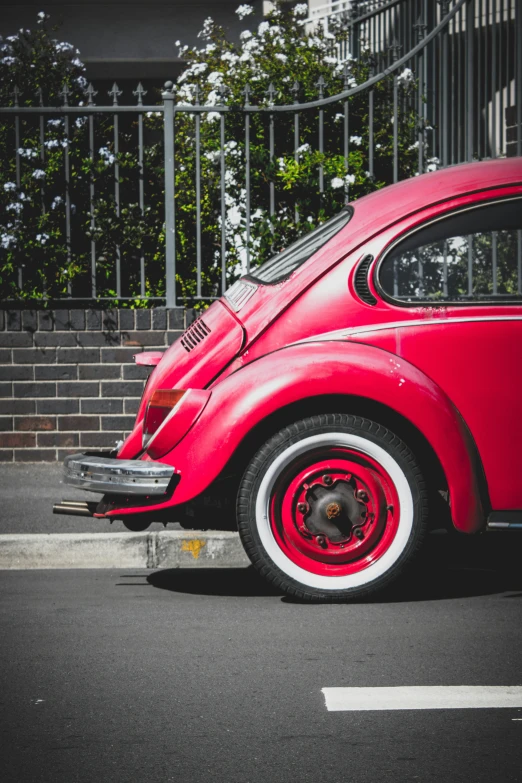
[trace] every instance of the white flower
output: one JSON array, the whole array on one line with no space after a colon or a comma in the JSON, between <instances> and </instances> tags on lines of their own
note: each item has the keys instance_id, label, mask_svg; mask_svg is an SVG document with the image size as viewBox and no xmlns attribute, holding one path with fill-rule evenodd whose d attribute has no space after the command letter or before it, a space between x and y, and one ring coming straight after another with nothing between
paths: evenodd
<instances>
[{"instance_id":1,"label":"white flower","mask_svg":"<svg viewBox=\"0 0 522 783\"><path fill-rule=\"evenodd\" d=\"M293 12L294 16L307 16L308 14L308 7L307 3L299 3L294 6Z\"/></svg>"},{"instance_id":2,"label":"white flower","mask_svg":"<svg viewBox=\"0 0 522 783\"><path fill-rule=\"evenodd\" d=\"M0 238L0 246L4 249L9 249L11 245L15 245L16 243L16 237L13 236L8 234L3 234Z\"/></svg>"},{"instance_id":3,"label":"white flower","mask_svg":"<svg viewBox=\"0 0 522 783\"><path fill-rule=\"evenodd\" d=\"M344 119L344 114L340 113L337 113L334 118L334 122L339 122Z\"/></svg>"},{"instance_id":4,"label":"white flower","mask_svg":"<svg viewBox=\"0 0 522 783\"><path fill-rule=\"evenodd\" d=\"M77 57L72 60L71 59L71 64L77 67L83 67L83 63Z\"/></svg>"},{"instance_id":5,"label":"white flower","mask_svg":"<svg viewBox=\"0 0 522 783\"><path fill-rule=\"evenodd\" d=\"M310 145L307 143L305 143L301 145L296 149L296 153L300 156L304 154L306 152L310 151Z\"/></svg>"},{"instance_id":6,"label":"white flower","mask_svg":"<svg viewBox=\"0 0 522 783\"><path fill-rule=\"evenodd\" d=\"M99 154L106 166L114 163L116 159L113 153L106 147L99 148Z\"/></svg>"},{"instance_id":7,"label":"white flower","mask_svg":"<svg viewBox=\"0 0 522 783\"><path fill-rule=\"evenodd\" d=\"M204 157L212 163L216 163L219 161L220 157L220 153L219 149L214 151L205 152Z\"/></svg>"},{"instance_id":8,"label":"white flower","mask_svg":"<svg viewBox=\"0 0 522 783\"><path fill-rule=\"evenodd\" d=\"M74 48L72 44L66 42L62 42L58 43L55 42L55 50L59 52L65 52L73 50Z\"/></svg>"},{"instance_id":9,"label":"white flower","mask_svg":"<svg viewBox=\"0 0 522 783\"><path fill-rule=\"evenodd\" d=\"M60 145L59 141L55 139L52 139L45 142L44 143L45 147L49 149L52 149L57 147Z\"/></svg>"},{"instance_id":10,"label":"white flower","mask_svg":"<svg viewBox=\"0 0 522 783\"><path fill-rule=\"evenodd\" d=\"M344 183L343 179L339 178L340 177L336 177L332 179L330 184L333 189L337 189L343 187Z\"/></svg>"},{"instance_id":11,"label":"white flower","mask_svg":"<svg viewBox=\"0 0 522 783\"><path fill-rule=\"evenodd\" d=\"M206 81L212 86L220 86L223 82L223 74L217 71L213 71L208 76Z\"/></svg>"},{"instance_id":12,"label":"white flower","mask_svg":"<svg viewBox=\"0 0 522 783\"><path fill-rule=\"evenodd\" d=\"M20 192L18 196L19 200L23 202L26 202L31 200L29 196L27 196L24 192Z\"/></svg>"},{"instance_id":13,"label":"white flower","mask_svg":"<svg viewBox=\"0 0 522 783\"><path fill-rule=\"evenodd\" d=\"M280 170L280 171L284 171L286 168L286 163L283 157L277 159L277 163Z\"/></svg>"},{"instance_id":14,"label":"white flower","mask_svg":"<svg viewBox=\"0 0 522 783\"><path fill-rule=\"evenodd\" d=\"M176 40L175 43L175 44L178 48L181 44L180 40Z\"/></svg>"},{"instance_id":15,"label":"white flower","mask_svg":"<svg viewBox=\"0 0 522 783\"><path fill-rule=\"evenodd\" d=\"M60 196L56 196L53 200L51 204L51 209L56 209L62 202L63 204L63 198Z\"/></svg>"},{"instance_id":16,"label":"white flower","mask_svg":"<svg viewBox=\"0 0 522 783\"><path fill-rule=\"evenodd\" d=\"M268 22L264 21L258 27L258 34L261 36L265 34L268 31L270 26Z\"/></svg>"},{"instance_id":17,"label":"white flower","mask_svg":"<svg viewBox=\"0 0 522 783\"><path fill-rule=\"evenodd\" d=\"M398 83L405 84L411 83L414 78L414 74L410 68L405 68L397 78Z\"/></svg>"},{"instance_id":18,"label":"white flower","mask_svg":"<svg viewBox=\"0 0 522 783\"><path fill-rule=\"evenodd\" d=\"M87 81L85 77L83 76L78 76L75 81L81 89L85 89L87 86ZM83 105L83 102L80 102L79 105Z\"/></svg>"},{"instance_id":19,"label":"white flower","mask_svg":"<svg viewBox=\"0 0 522 783\"><path fill-rule=\"evenodd\" d=\"M184 81L188 78L194 76L198 76L205 72L208 67L207 63L195 63L192 65L182 73L178 79L178 83L182 83Z\"/></svg>"},{"instance_id":20,"label":"white flower","mask_svg":"<svg viewBox=\"0 0 522 783\"><path fill-rule=\"evenodd\" d=\"M39 19L44 20L46 18L46 14L42 11L37 14L37 15Z\"/></svg>"},{"instance_id":21,"label":"white flower","mask_svg":"<svg viewBox=\"0 0 522 783\"><path fill-rule=\"evenodd\" d=\"M23 207L23 204L15 202L13 202L6 206L6 211L12 211L17 213L18 214L22 211Z\"/></svg>"},{"instance_id":22,"label":"white flower","mask_svg":"<svg viewBox=\"0 0 522 783\"><path fill-rule=\"evenodd\" d=\"M308 216L307 218L307 222L312 223L314 222L314 220L312 216Z\"/></svg>"},{"instance_id":23,"label":"white flower","mask_svg":"<svg viewBox=\"0 0 522 783\"><path fill-rule=\"evenodd\" d=\"M211 17L207 17L204 21L202 30L198 34L198 38L206 38L210 37L214 25L214 21Z\"/></svg>"},{"instance_id":24,"label":"white flower","mask_svg":"<svg viewBox=\"0 0 522 783\"><path fill-rule=\"evenodd\" d=\"M355 183L355 175L351 174L349 174L344 177L344 181L347 186Z\"/></svg>"},{"instance_id":25,"label":"white flower","mask_svg":"<svg viewBox=\"0 0 522 783\"><path fill-rule=\"evenodd\" d=\"M63 121L60 119L51 119L47 121L47 124L53 127L59 127L61 126Z\"/></svg>"},{"instance_id":26,"label":"white flower","mask_svg":"<svg viewBox=\"0 0 522 783\"><path fill-rule=\"evenodd\" d=\"M338 61L336 57L330 56L325 56L322 60L328 64L335 65L337 65Z\"/></svg>"},{"instance_id":27,"label":"white flower","mask_svg":"<svg viewBox=\"0 0 522 783\"><path fill-rule=\"evenodd\" d=\"M409 151L414 150L419 148L419 142L417 139L417 141L410 145L409 145L408 149Z\"/></svg>"},{"instance_id":28,"label":"white flower","mask_svg":"<svg viewBox=\"0 0 522 783\"><path fill-rule=\"evenodd\" d=\"M227 211L227 218L231 225L235 227L241 223L241 214L239 208L235 206L228 210Z\"/></svg>"},{"instance_id":29,"label":"white flower","mask_svg":"<svg viewBox=\"0 0 522 783\"><path fill-rule=\"evenodd\" d=\"M438 167L440 163L440 161L438 157L432 157L427 159L427 165L426 170L429 172L437 170Z\"/></svg>"},{"instance_id":30,"label":"white flower","mask_svg":"<svg viewBox=\"0 0 522 783\"><path fill-rule=\"evenodd\" d=\"M240 20L250 15L254 12L254 8L250 5L246 4L241 4L236 10L235 12L238 16Z\"/></svg>"},{"instance_id":31,"label":"white flower","mask_svg":"<svg viewBox=\"0 0 522 783\"><path fill-rule=\"evenodd\" d=\"M41 180L39 179L44 179L46 175L44 170L40 169L36 169L33 173L32 175L34 179Z\"/></svg>"},{"instance_id":32,"label":"white flower","mask_svg":"<svg viewBox=\"0 0 522 783\"><path fill-rule=\"evenodd\" d=\"M215 106L220 103L220 98L219 93L215 90L211 90L208 94L205 103L208 106Z\"/></svg>"},{"instance_id":33,"label":"white flower","mask_svg":"<svg viewBox=\"0 0 522 783\"><path fill-rule=\"evenodd\" d=\"M16 63L17 59L16 57L8 56L7 56L1 59L2 64L9 66L13 65Z\"/></svg>"},{"instance_id":34,"label":"white flower","mask_svg":"<svg viewBox=\"0 0 522 783\"><path fill-rule=\"evenodd\" d=\"M286 55L282 53L275 53L274 57L284 63L288 59Z\"/></svg>"},{"instance_id":35,"label":"white flower","mask_svg":"<svg viewBox=\"0 0 522 783\"><path fill-rule=\"evenodd\" d=\"M210 112L205 115L203 115L206 122L212 123L220 118L220 113L218 112Z\"/></svg>"},{"instance_id":36,"label":"white flower","mask_svg":"<svg viewBox=\"0 0 522 783\"><path fill-rule=\"evenodd\" d=\"M46 243L49 239L49 235L44 233L40 234L37 234L35 239L43 245L47 244Z\"/></svg>"},{"instance_id":37,"label":"white flower","mask_svg":"<svg viewBox=\"0 0 522 783\"><path fill-rule=\"evenodd\" d=\"M253 37L251 31L247 30L245 30L239 36L242 41L245 41Z\"/></svg>"},{"instance_id":38,"label":"white flower","mask_svg":"<svg viewBox=\"0 0 522 783\"><path fill-rule=\"evenodd\" d=\"M75 125L77 128L81 128L87 121L87 117L80 117L75 120Z\"/></svg>"},{"instance_id":39,"label":"white flower","mask_svg":"<svg viewBox=\"0 0 522 783\"><path fill-rule=\"evenodd\" d=\"M29 148L25 149L19 147L17 151L20 157L28 158L29 159L38 157L38 153L36 150Z\"/></svg>"},{"instance_id":40,"label":"white flower","mask_svg":"<svg viewBox=\"0 0 522 783\"><path fill-rule=\"evenodd\" d=\"M264 45L257 38L251 37L243 44L243 51L252 51L259 50Z\"/></svg>"},{"instance_id":41,"label":"white flower","mask_svg":"<svg viewBox=\"0 0 522 783\"><path fill-rule=\"evenodd\" d=\"M235 54L231 52L226 52L221 56L221 60L230 63L230 65L234 65L239 59L238 55Z\"/></svg>"},{"instance_id":42,"label":"white flower","mask_svg":"<svg viewBox=\"0 0 522 783\"><path fill-rule=\"evenodd\" d=\"M8 192L16 190L16 183L12 182L5 182L3 186L5 191Z\"/></svg>"},{"instance_id":43,"label":"white flower","mask_svg":"<svg viewBox=\"0 0 522 783\"><path fill-rule=\"evenodd\" d=\"M363 137L354 135L355 136L350 136L350 137L349 141L356 146L360 146L362 142L362 138Z\"/></svg>"}]
</instances>

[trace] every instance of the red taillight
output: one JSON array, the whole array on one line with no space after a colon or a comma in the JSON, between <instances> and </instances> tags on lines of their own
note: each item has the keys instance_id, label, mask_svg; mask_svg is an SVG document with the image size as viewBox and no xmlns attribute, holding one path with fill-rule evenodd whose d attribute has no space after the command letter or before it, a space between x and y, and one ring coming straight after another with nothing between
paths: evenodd
<instances>
[{"instance_id":1,"label":"red taillight","mask_svg":"<svg viewBox=\"0 0 522 783\"><path fill-rule=\"evenodd\" d=\"M147 406L144 418L143 429L143 445L145 446L152 436L159 428L170 412L178 403L186 392L186 390L173 389L169 390L161 389L154 391Z\"/></svg>"}]
</instances>

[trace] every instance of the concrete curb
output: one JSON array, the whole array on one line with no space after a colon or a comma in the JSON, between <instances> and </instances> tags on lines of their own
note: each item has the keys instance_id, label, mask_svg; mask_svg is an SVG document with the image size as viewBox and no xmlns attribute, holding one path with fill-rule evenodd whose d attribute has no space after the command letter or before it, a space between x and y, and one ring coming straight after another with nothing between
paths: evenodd
<instances>
[{"instance_id":1,"label":"concrete curb","mask_svg":"<svg viewBox=\"0 0 522 783\"><path fill-rule=\"evenodd\" d=\"M30 534L26 535L12 534L0 534L0 570L95 568L236 568L249 566L249 561L243 549L237 533L224 531L162 531L160 532L124 533Z\"/></svg>"}]
</instances>

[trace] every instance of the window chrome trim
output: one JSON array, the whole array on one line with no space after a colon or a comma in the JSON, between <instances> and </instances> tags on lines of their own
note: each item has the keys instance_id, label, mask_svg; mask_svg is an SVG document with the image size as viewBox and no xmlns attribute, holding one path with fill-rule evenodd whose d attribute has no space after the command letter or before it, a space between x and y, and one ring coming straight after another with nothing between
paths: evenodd
<instances>
[{"instance_id":1,"label":"window chrome trim","mask_svg":"<svg viewBox=\"0 0 522 783\"><path fill-rule=\"evenodd\" d=\"M412 301L406 301L397 299L385 291L380 282L379 277L382 264L397 245L426 228L450 217L490 205L515 201L520 201L522 206L522 193L502 198L488 199L463 207L454 209L428 221L410 231L406 231L397 238L387 247L383 250L374 267L372 281L375 288L382 300L399 307L405 308L418 307L444 307L449 305L456 306L472 306L522 304L522 294L502 296L498 295L494 298L480 300L471 298L463 300L443 299L420 299ZM520 298L515 300L512 296L519 296Z\"/></svg>"}]
</instances>

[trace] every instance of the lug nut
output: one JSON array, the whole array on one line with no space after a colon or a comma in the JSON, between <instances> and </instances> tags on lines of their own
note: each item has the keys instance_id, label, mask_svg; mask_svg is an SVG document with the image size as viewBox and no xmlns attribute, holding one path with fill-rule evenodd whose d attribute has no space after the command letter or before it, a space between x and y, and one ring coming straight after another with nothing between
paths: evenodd
<instances>
[{"instance_id":1,"label":"lug nut","mask_svg":"<svg viewBox=\"0 0 522 783\"><path fill-rule=\"evenodd\" d=\"M364 537L364 533L361 528L356 528L354 531L354 535L360 540L362 540Z\"/></svg>"},{"instance_id":2,"label":"lug nut","mask_svg":"<svg viewBox=\"0 0 522 783\"><path fill-rule=\"evenodd\" d=\"M333 482L333 480L331 476L329 475L324 475L323 478L323 483L326 485L331 485Z\"/></svg>"},{"instance_id":3,"label":"lug nut","mask_svg":"<svg viewBox=\"0 0 522 783\"><path fill-rule=\"evenodd\" d=\"M308 510L308 504L306 503L300 502L297 507L299 512L303 514L305 514Z\"/></svg>"},{"instance_id":4,"label":"lug nut","mask_svg":"<svg viewBox=\"0 0 522 783\"><path fill-rule=\"evenodd\" d=\"M328 545L325 536L321 535L318 535L316 541L317 539L317 542L321 548L326 549Z\"/></svg>"},{"instance_id":5,"label":"lug nut","mask_svg":"<svg viewBox=\"0 0 522 783\"><path fill-rule=\"evenodd\" d=\"M357 499L361 500L362 502L366 502L368 501L368 497L367 493L363 490L358 490L356 494Z\"/></svg>"}]
</instances>

